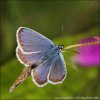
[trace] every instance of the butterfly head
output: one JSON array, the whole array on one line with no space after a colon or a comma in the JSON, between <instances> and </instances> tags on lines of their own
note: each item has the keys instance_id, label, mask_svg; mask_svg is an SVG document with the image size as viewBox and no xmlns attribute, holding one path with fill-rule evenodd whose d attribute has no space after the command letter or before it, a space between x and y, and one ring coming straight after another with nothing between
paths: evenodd
<instances>
[{"instance_id":1,"label":"butterfly head","mask_svg":"<svg viewBox=\"0 0 100 100\"><path fill-rule=\"evenodd\" d=\"M61 51L64 47L64 45L58 45L58 47Z\"/></svg>"}]
</instances>

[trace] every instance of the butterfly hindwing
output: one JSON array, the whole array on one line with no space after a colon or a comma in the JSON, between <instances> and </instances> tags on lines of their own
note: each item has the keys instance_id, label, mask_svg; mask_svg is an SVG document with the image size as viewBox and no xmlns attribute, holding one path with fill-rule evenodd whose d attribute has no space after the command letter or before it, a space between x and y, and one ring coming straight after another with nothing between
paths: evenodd
<instances>
[{"instance_id":1,"label":"butterfly hindwing","mask_svg":"<svg viewBox=\"0 0 100 100\"><path fill-rule=\"evenodd\" d=\"M52 57L52 58L45 62L41 64L32 70L32 73L31 73L33 81L35 82L37 86L41 87L45 85L46 85L46 84L48 81L48 77L50 69L51 68L54 61L55 61L55 57Z\"/></svg>"},{"instance_id":2,"label":"butterfly hindwing","mask_svg":"<svg viewBox=\"0 0 100 100\"><path fill-rule=\"evenodd\" d=\"M59 57L58 55L50 70L49 78L50 82L50 83L55 84L60 83L65 79L66 75L66 67L62 53L59 53Z\"/></svg>"}]
</instances>

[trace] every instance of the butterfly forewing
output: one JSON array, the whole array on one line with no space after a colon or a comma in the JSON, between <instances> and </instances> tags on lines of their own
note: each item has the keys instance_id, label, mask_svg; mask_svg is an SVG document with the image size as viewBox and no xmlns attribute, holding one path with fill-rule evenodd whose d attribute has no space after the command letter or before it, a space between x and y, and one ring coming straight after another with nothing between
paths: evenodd
<instances>
[{"instance_id":1,"label":"butterfly forewing","mask_svg":"<svg viewBox=\"0 0 100 100\"><path fill-rule=\"evenodd\" d=\"M27 66L30 66L34 64L37 64L41 58L41 57L45 55L45 53L49 52L47 50L42 52L35 53L27 54L22 52L18 46L16 49L16 55L19 61L23 64Z\"/></svg>"},{"instance_id":2,"label":"butterfly forewing","mask_svg":"<svg viewBox=\"0 0 100 100\"><path fill-rule=\"evenodd\" d=\"M55 46L53 42L39 33L28 28L22 27L20 27L17 32L17 39L18 45L21 49L23 52L34 52L37 53L35 52L46 51L44 50L49 49Z\"/></svg>"}]
</instances>

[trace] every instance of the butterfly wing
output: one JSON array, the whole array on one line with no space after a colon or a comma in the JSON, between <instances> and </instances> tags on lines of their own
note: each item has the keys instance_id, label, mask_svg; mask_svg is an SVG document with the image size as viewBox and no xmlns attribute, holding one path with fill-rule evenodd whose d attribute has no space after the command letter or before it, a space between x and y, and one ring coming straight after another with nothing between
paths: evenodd
<instances>
[{"instance_id":1,"label":"butterfly wing","mask_svg":"<svg viewBox=\"0 0 100 100\"><path fill-rule=\"evenodd\" d=\"M49 82L53 84L57 84L60 83L65 79L66 75L66 67L62 53L60 53L59 56L58 55L50 70L49 78Z\"/></svg>"},{"instance_id":2,"label":"butterfly wing","mask_svg":"<svg viewBox=\"0 0 100 100\"><path fill-rule=\"evenodd\" d=\"M54 43L50 40L44 36L37 32L28 28L22 27L20 27L17 32L17 36L16 34L18 45L20 48L22 52L29 53L36 53L41 51L45 51L47 49L51 49L49 48L55 47Z\"/></svg>"},{"instance_id":3,"label":"butterfly wing","mask_svg":"<svg viewBox=\"0 0 100 100\"><path fill-rule=\"evenodd\" d=\"M33 64L37 64L39 60L43 55L44 57L44 54L48 52L49 51L47 51L36 53L27 54L22 52L18 46L16 49L16 55L19 61L27 67L32 65Z\"/></svg>"},{"instance_id":4,"label":"butterfly wing","mask_svg":"<svg viewBox=\"0 0 100 100\"><path fill-rule=\"evenodd\" d=\"M53 63L55 59L55 57L52 58L45 62L36 67L37 68L32 69L31 75L32 75L33 82L39 87L42 87L47 84L48 80L48 77L50 69L51 68Z\"/></svg>"}]
</instances>

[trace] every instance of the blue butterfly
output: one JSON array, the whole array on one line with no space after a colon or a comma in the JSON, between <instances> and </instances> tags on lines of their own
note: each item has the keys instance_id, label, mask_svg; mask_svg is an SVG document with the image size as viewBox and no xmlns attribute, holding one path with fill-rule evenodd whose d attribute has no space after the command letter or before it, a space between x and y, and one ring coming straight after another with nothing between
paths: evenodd
<instances>
[{"instance_id":1,"label":"blue butterfly","mask_svg":"<svg viewBox=\"0 0 100 100\"><path fill-rule=\"evenodd\" d=\"M20 27L17 31L16 38L17 36L17 41L18 45L16 49L16 55L19 61L27 67L30 67L31 65L31 74L33 82L39 87L42 87L48 83L55 84L57 84L63 82L66 76L66 65L64 61L63 55L62 55L61 51L63 47L62 45L57 46L50 40L48 38L33 30L25 27ZM35 64L35 68L34 66Z\"/></svg>"},{"instance_id":2,"label":"blue butterfly","mask_svg":"<svg viewBox=\"0 0 100 100\"><path fill-rule=\"evenodd\" d=\"M49 81L49 83L56 84L60 83L65 79L66 73L66 65L64 61L63 54L62 56L61 49L64 47L60 45L59 46L55 45L52 41L47 38L39 33L31 29L23 27L20 27L17 32L17 40L18 46L16 52L17 50L16 54L20 62L21 61L25 66L26 64L26 67L34 65L34 64L38 66L34 68L33 68L31 72L32 78L36 85L40 87L46 85ZM25 57L21 58L21 56L22 55Z\"/></svg>"}]
</instances>

